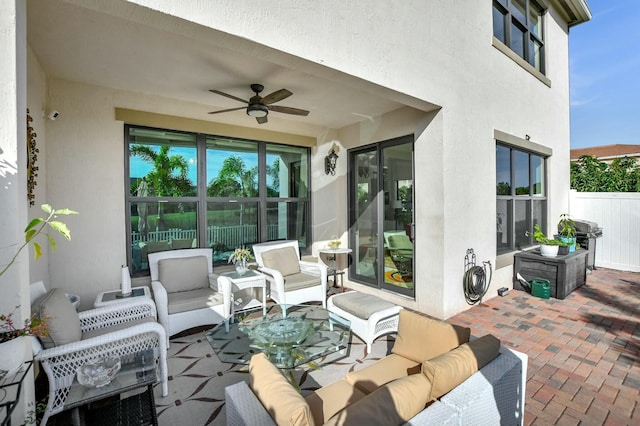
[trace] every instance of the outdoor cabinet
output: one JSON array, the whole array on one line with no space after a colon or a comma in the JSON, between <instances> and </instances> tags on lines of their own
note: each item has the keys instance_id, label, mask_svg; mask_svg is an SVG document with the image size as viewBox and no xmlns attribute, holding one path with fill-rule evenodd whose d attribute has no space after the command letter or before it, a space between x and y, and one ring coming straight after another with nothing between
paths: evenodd
<instances>
[{"instance_id":1,"label":"outdoor cabinet","mask_svg":"<svg viewBox=\"0 0 640 426\"><path fill-rule=\"evenodd\" d=\"M514 256L514 266L513 271L514 289L519 290L524 290L517 278L518 273L525 279L530 282L533 278L541 278L548 279L551 285L550 296L560 299L563 299L574 290L586 283L587 264L587 250L579 249L566 255L559 255L555 257L545 257L541 255L539 249L518 252Z\"/></svg>"}]
</instances>

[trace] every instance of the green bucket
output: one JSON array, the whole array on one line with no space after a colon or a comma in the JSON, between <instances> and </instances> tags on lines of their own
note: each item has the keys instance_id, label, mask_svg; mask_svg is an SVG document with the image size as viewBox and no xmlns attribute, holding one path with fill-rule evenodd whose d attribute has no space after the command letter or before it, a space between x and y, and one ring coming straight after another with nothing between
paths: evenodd
<instances>
[{"instance_id":1,"label":"green bucket","mask_svg":"<svg viewBox=\"0 0 640 426\"><path fill-rule=\"evenodd\" d=\"M550 295L551 287L549 279L537 278L533 278L531 282L532 294L533 296L545 299L549 299Z\"/></svg>"}]
</instances>

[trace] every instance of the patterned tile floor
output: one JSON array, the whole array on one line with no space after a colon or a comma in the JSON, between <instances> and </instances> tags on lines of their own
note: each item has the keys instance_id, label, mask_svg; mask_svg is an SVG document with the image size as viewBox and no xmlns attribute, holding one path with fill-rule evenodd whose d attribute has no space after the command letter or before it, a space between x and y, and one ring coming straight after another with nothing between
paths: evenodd
<instances>
[{"instance_id":1,"label":"patterned tile floor","mask_svg":"<svg viewBox=\"0 0 640 426\"><path fill-rule=\"evenodd\" d=\"M541 299L513 289L506 297L497 297L450 318L448 322L470 326L473 334L479 336L490 332L500 339L504 345L528 354L529 358L524 425L640 425L640 273L623 272L599 268L588 275L586 285L576 290L564 299Z\"/></svg>"}]
</instances>

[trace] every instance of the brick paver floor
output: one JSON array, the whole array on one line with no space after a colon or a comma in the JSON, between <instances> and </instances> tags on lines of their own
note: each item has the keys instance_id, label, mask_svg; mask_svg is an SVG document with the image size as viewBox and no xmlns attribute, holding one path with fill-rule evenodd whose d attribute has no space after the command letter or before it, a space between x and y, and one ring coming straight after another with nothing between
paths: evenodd
<instances>
[{"instance_id":1,"label":"brick paver floor","mask_svg":"<svg viewBox=\"0 0 640 426\"><path fill-rule=\"evenodd\" d=\"M506 297L496 297L451 318L448 322L470 326L473 334L479 336L490 333L501 339L503 345L525 353L529 356L524 425L640 425L640 273L624 272L599 268L587 276L587 283L562 300L536 298L522 291L512 290Z\"/></svg>"}]
</instances>

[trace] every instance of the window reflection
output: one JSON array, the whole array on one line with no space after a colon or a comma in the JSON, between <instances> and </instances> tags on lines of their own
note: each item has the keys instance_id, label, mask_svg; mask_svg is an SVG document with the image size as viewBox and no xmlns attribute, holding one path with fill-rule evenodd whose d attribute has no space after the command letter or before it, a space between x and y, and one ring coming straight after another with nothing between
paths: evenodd
<instances>
[{"instance_id":1,"label":"window reflection","mask_svg":"<svg viewBox=\"0 0 640 426\"><path fill-rule=\"evenodd\" d=\"M258 147L257 142L232 140L219 138L207 138L207 196L212 197L255 197L259 196L258 185L259 168L258 163Z\"/></svg>"}]
</instances>

